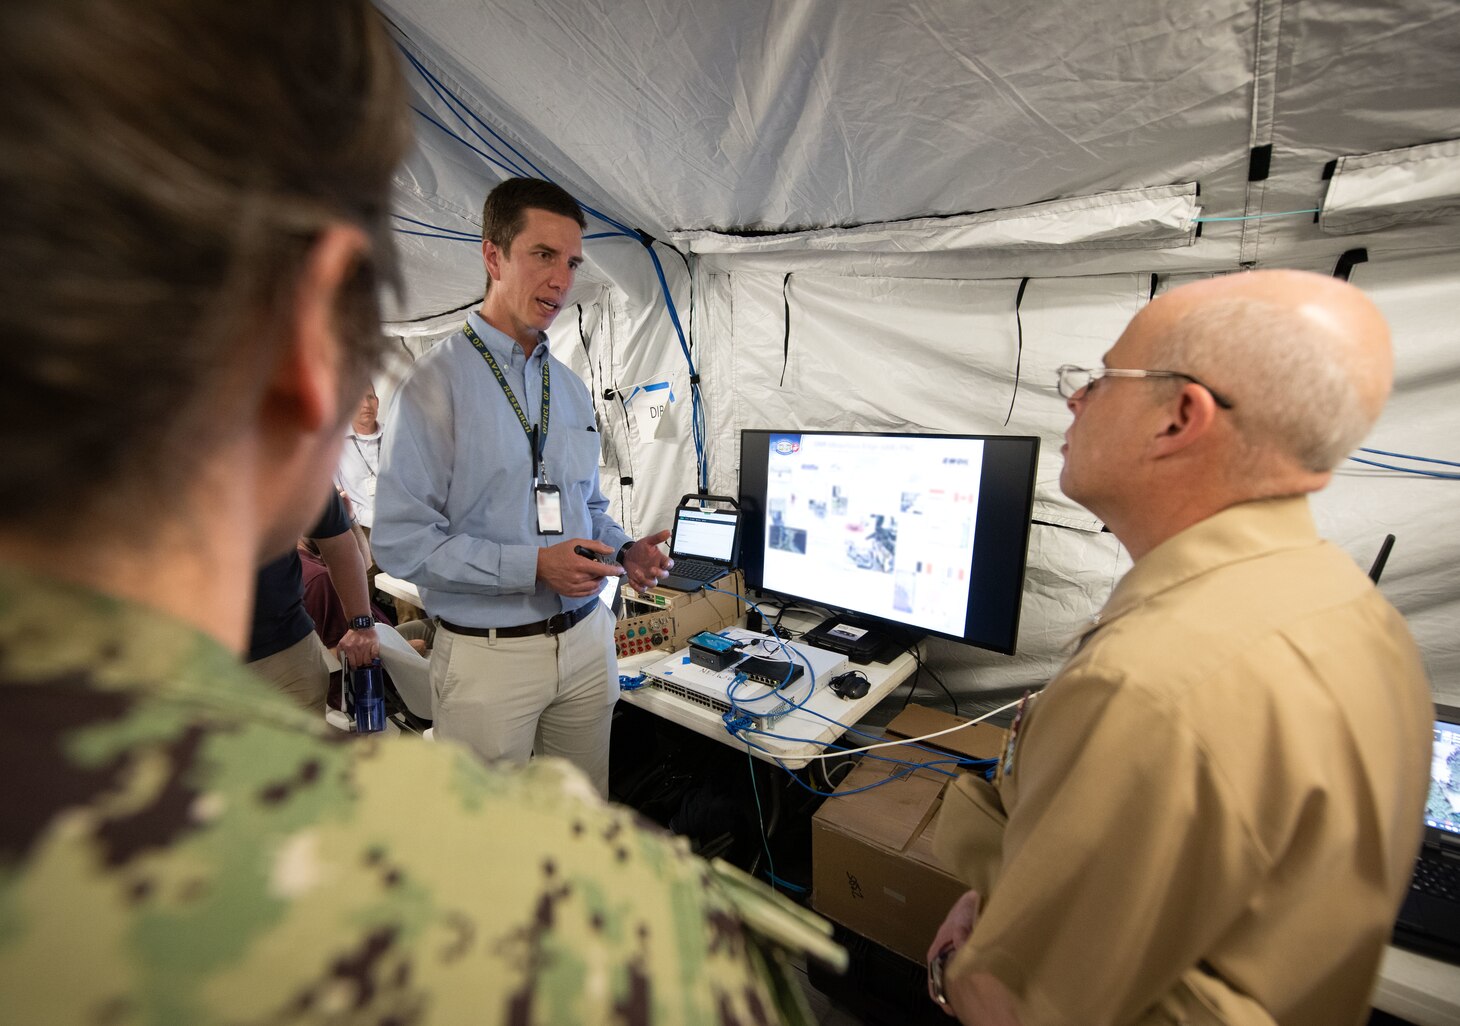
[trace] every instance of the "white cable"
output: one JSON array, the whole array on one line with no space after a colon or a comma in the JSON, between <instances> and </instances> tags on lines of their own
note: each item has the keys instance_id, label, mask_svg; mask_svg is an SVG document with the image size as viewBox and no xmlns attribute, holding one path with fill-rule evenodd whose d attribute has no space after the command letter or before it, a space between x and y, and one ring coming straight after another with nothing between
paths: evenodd
<instances>
[{"instance_id":1,"label":"white cable","mask_svg":"<svg viewBox=\"0 0 1460 1026\"><path fill-rule=\"evenodd\" d=\"M649 378L637 383L621 387L606 389L606 392L622 395L623 393L666 379L662 378Z\"/></svg>"},{"instance_id":2,"label":"white cable","mask_svg":"<svg viewBox=\"0 0 1460 1026\"><path fill-rule=\"evenodd\" d=\"M863 747L794 757L798 759L811 760L837 758L869 751L880 748L911 744L936 738L974 725L1017 705L1024 700L1024 695L1017 699L968 721L946 729L918 737L882 742Z\"/></svg>"}]
</instances>

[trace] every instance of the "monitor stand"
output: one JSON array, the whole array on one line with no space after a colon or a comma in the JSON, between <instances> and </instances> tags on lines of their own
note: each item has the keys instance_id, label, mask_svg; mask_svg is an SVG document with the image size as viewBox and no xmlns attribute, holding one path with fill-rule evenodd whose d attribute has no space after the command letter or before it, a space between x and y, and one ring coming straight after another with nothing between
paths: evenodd
<instances>
[{"instance_id":1,"label":"monitor stand","mask_svg":"<svg viewBox=\"0 0 1460 1026\"><path fill-rule=\"evenodd\" d=\"M853 663L866 664L873 662L886 663L897 657L906 647L905 641L892 629L878 621L847 614L833 614L816 627L806 632L798 641L844 655Z\"/></svg>"}]
</instances>

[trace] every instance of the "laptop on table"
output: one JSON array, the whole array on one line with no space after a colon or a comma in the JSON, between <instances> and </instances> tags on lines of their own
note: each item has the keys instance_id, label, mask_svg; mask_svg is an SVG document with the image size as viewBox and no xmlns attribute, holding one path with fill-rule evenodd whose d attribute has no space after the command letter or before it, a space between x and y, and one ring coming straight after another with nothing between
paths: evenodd
<instances>
[{"instance_id":1,"label":"laptop on table","mask_svg":"<svg viewBox=\"0 0 1460 1026\"><path fill-rule=\"evenodd\" d=\"M1460 710L1441 710L1435 720L1431 781L1425 809L1425 835L1410 888L1401 907L1394 933L1395 943L1460 965Z\"/></svg>"},{"instance_id":2,"label":"laptop on table","mask_svg":"<svg viewBox=\"0 0 1460 1026\"><path fill-rule=\"evenodd\" d=\"M659 582L658 586L686 592L695 592L729 574L736 566L740 520L740 511L681 505L676 510L670 546L670 556L674 562L670 575Z\"/></svg>"}]
</instances>

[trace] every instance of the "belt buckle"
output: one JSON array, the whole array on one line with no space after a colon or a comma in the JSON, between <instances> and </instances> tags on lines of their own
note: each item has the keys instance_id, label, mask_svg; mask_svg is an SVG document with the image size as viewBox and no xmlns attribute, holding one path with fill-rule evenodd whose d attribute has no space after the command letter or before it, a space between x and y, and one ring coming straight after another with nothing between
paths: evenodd
<instances>
[{"instance_id":1,"label":"belt buckle","mask_svg":"<svg viewBox=\"0 0 1460 1026\"><path fill-rule=\"evenodd\" d=\"M555 636L567 630L572 625L568 613L560 612L548 618L546 622L545 634L550 637Z\"/></svg>"}]
</instances>

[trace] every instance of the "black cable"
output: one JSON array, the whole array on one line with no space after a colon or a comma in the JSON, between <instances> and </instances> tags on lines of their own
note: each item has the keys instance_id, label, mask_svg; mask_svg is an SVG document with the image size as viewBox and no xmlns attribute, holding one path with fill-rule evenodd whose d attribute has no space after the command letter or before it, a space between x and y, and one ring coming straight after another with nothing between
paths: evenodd
<instances>
[{"instance_id":1,"label":"black cable","mask_svg":"<svg viewBox=\"0 0 1460 1026\"><path fill-rule=\"evenodd\" d=\"M622 457L622 464L619 468L620 510L626 512L629 508L625 480L632 482L635 478L632 461L632 446L629 441L631 428L627 404L622 401L622 393L615 387L613 394L618 397L616 404L622 414L624 422L624 447ZM611 366L613 362L613 354L610 347L609 357ZM613 335L611 331L608 335L611 348ZM619 455L615 445L615 456ZM624 529L628 530L630 525L626 524ZM625 468L628 472L625 476L623 472Z\"/></svg>"},{"instance_id":2,"label":"black cable","mask_svg":"<svg viewBox=\"0 0 1460 1026\"><path fill-rule=\"evenodd\" d=\"M915 645L910 648L914 655L915 661L915 670L914 674L910 679L910 686L901 706L899 711L905 710L910 703L911 698L916 691L920 678L922 670L922 658L917 646Z\"/></svg>"},{"instance_id":3,"label":"black cable","mask_svg":"<svg viewBox=\"0 0 1460 1026\"><path fill-rule=\"evenodd\" d=\"M779 387L784 387L784 382L789 360L789 347L790 321L788 287L792 272L787 272L783 279L784 328L783 345L783 367Z\"/></svg>"},{"instance_id":4,"label":"black cable","mask_svg":"<svg viewBox=\"0 0 1460 1026\"><path fill-rule=\"evenodd\" d=\"M596 398L599 394L598 381L600 377L593 361L589 343L585 333L583 317L583 305L580 301L577 305L577 312L578 332L582 349L589 368L590 380L590 393Z\"/></svg>"},{"instance_id":5,"label":"black cable","mask_svg":"<svg viewBox=\"0 0 1460 1026\"><path fill-rule=\"evenodd\" d=\"M930 676L939 686L949 698L952 705L954 716L961 716L961 714L957 700L945 682L929 667L928 670Z\"/></svg>"},{"instance_id":6,"label":"black cable","mask_svg":"<svg viewBox=\"0 0 1460 1026\"><path fill-rule=\"evenodd\" d=\"M1016 294L1014 311L1016 321L1017 343L1015 379L1009 408L1003 425L1007 426L1012 416L1020 382L1022 365L1022 319L1020 313L1021 304L1030 278L1025 276L1021 281Z\"/></svg>"},{"instance_id":7,"label":"black cable","mask_svg":"<svg viewBox=\"0 0 1460 1026\"><path fill-rule=\"evenodd\" d=\"M799 637L806 632L800 632L787 628L782 628L781 623L782 617L788 612L799 612L809 614L813 616L818 615L816 609L792 603L780 607L772 623L772 629L786 637ZM829 616L831 610L824 610Z\"/></svg>"},{"instance_id":8,"label":"black cable","mask_svg":"<svg viewBox=\"0 0 1460 1026\"><path fill-rule=\"evenodd\" d=\"M439 318L458 313L465 313L480 306L485 299L485 295L473 300L462 306L435 313L421 315L413 319L414 321L428 320Z\"/></svg>"},{"instance_id":9,"label":"black cable","mask_svg":"<svg viewBox=\"0 0 1460 1026\"><path fill-rule=\"evenodd\" d=\"M929 676L943 690L950 700L955 717L961 714L956 698L947 685L930 667L926 667ZM925 667L920 653L915 646L912 650L916 661L918 675ZM910 690L909 699L911 694Z\"/></svg>"}]
</instances>

